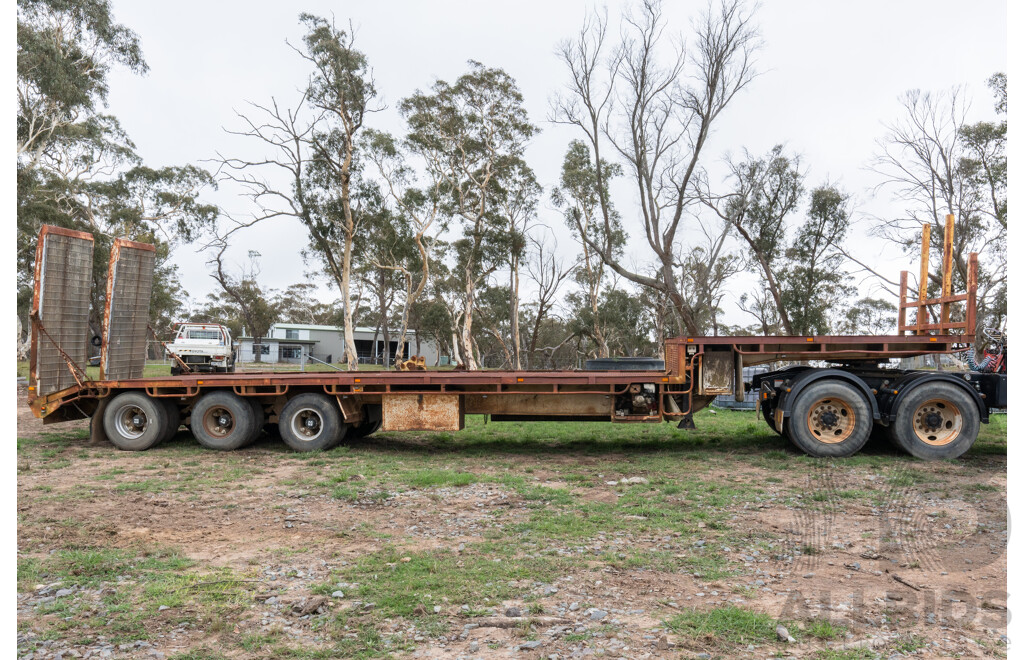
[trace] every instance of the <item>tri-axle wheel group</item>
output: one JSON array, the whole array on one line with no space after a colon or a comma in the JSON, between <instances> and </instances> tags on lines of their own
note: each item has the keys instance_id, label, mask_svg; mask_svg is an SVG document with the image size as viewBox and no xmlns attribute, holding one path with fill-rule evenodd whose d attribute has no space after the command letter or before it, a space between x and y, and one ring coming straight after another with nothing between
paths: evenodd
<instances>
[{"instance_id":1,"label":"tri-axle wheel group","mask_svg":"<svg viewBox=\"0 0 1024 660\"><path fill-rule=\"evenodd\" d=\"M183 421L183 411L189 415L189 427L196 440L204 447L217 450L234 450L252 443L259 437L267 422L267 407L274 408L253 397L243 397L231 391L215 390L202 395L192 404L183 406L175 398L154 398L141 391L124 392L113 397L95 422L102 423L104 434L119 449L135 451L145 450L176 435ZM288 446L297 451L330 450L347 438L354 439L366 437L380 428L380 413L371 406L366 407L365 421L358 425L345 423L337 400L325 394L309 392L297 394L286 401L278 414L278 428L282 438Z\"/></svg>"},{"instance_id":2,"label":"tri-axle wheel group","mask_svg":"<svg viewBox=\"0 0 1024 660\"><path fill-rule=\"evenodd\" d=\"M963 388L948 382L931 382L916 388L897 402L892 420L886 425L877 424L873 417L870 402L862 391L850 383L835 379L822 379L809 385L798 392L781 429L773 416L766 416L769 426L786 437L807 454L819 457L839 457L852 455L862 448L876 426L895 445L915 457L930 460L959 457L969 449L977 437L980 426L980 414L977 404Z\"/></svg>"}]
</instances>

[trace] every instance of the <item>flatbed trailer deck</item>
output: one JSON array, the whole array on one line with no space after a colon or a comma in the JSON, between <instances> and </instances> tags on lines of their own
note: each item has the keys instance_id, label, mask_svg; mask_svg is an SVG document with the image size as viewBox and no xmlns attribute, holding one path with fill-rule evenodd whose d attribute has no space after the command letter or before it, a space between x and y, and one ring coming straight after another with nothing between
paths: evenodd
<instances>
[{"instance_id":1,"label":"flatbed trailer deck","mask_svg":"<svg viewBox=\"0 0 1024 660\"><path fill-rule=\"evenodd\" d=\"M972 348L973 293L907 303L901 294L901 309L943 305L941 334L930 334L935 328L908 326L901 312L899 329L914 333L883 336L772 336L684 337L665 340L665 361L652 370L625 359L613 369L553 371L343 371L290 373L185 373L169 377L141 378L144 355L114 353L118 346L137 346L146 329L153 248L118 239L112 252L104 312L100 378L90 379L81 367L89 341L80 328L89 308L89 292L80 285L91 269L91 235L44 227L37 252L29 396L30 409L46 423L91 417L93 439L107 439L121 449L144 450L173 435L184 423L202 445L214 449L233 450L252 442L267 424L276 424L283 440L297 451L329 449L348 438L366 437L378 430L460 430L467 414L485 414L495 421L557 420L656 423L677 420L681 428L693 428L693 414L719 396L757 392L758 408L769 426L814 456L847 456L861 449L874 428L886 433L897 445L921 459L959 456L971 446L991 409L1006 407L1006 374L915 371L892 367L891 358L954 353ZM780 362L787 365L744 382L743 366ZM950 319L948 304L968 302L961 320Z\"/></svg>"}]
</instances>

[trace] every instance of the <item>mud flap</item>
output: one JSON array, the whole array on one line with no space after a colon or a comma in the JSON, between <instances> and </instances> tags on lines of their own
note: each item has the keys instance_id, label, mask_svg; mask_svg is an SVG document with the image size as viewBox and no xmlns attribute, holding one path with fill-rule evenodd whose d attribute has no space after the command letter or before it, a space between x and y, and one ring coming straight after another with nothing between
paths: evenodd
<instances>
[{"instance_id":1,"label":"mud flap","mask_svg":"<svg viewBox=\"0 0 1024 660\"><path fill-rule=\"evenodd\" d=\"M90 445L97 445L109 442L103 427L103 418L105 410L110 400L110 396L99 399L97 407L90 420Z\"/></svg>"},{"instance_id":2,"label":"mud flap","mask_svg":"<svg viewBox=\"0 0 1024 660\"><path fill-rule=\"evenodd\" d=\"M692 414L686 414L680 421L677 428L681 429L692 430L697 429L693 420Z\"/></svg>"}]
</instances>

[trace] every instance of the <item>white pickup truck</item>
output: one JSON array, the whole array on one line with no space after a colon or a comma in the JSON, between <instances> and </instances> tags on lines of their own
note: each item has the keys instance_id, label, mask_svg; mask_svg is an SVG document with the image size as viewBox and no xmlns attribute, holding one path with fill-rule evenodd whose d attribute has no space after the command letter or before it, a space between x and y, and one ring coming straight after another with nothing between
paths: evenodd
<instances>
[{"instance_id":1,"label":"white pickup truck","mask_svg":"<svg viewBox=\"0 0 1024 660\"><path fill-rule=\"evenodd\" d=\"M208 372L233 372L235 367L234 349L229 329L223 325L204 323L179 323L174 341L166 346L167 351L175 355L193 371ZM171 368L171 375L179 375L185 370L175 361Z\"/></svg>"}]
</instances>

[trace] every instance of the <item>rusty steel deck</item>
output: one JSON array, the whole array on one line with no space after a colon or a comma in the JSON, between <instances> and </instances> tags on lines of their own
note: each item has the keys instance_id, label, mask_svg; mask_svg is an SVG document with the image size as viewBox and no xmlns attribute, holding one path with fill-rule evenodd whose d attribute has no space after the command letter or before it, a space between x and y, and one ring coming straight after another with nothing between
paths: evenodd
<instances>
[{"instance_id":1,"label":"rusty steel deck","mask_svg":"<svg viewBox=\"0 0 1024 660\"><path fill-rule=\"evenodd\" d=\"M947 354L965 350L974 337L962 335L948 335L886 335L882 336L862 335L830 336L741 336L685 337L666 340L666 367L672 374L682 374L683 358L715 351L731 351L742 357L743 364L749 366L771 362L820 360L832 362L867 361L935 354Z\"/></svg>"}]
</instances>

